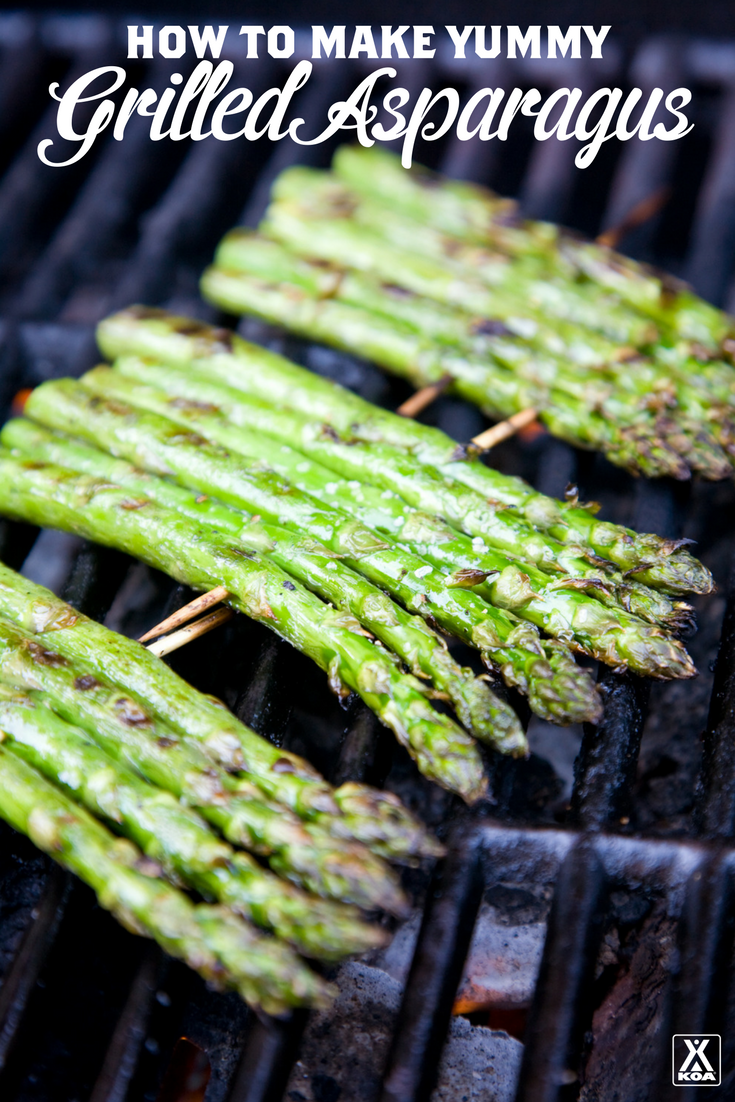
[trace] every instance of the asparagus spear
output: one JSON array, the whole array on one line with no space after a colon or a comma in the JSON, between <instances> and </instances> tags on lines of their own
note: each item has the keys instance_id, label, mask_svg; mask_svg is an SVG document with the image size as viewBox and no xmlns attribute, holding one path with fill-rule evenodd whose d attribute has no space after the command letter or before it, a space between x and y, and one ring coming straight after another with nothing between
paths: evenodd
<instances>
[{"instance_id":1,"label":"asparagus spear","mask_svg":"<svg viewBox=\"0 0 735 1102\"><path fill-rule=\"evenodd\" d=\"M415 676L430 678L435 688L452 702L462 723L479 738L502 751L518 754L526 751L527 745L520 723L508 705L498 699L468 668L462 668L453 660L443 641L422 619L409 614L317 542L296 535L279 526L261 522L247 524L244 516L208 497L203 501L195 493L146 473L95 448L87 447L20 418L5 425L0 436L4 445L27 456L115 482L131 492L210 524L252 550L269 548L268 558L323 598L348 611L400 657Z\"/></svg>"},{"instance_id":2,"label":"asparagus spear","mask_svg":"<svg viewBox=\"0 0 735 1102\"><path fill-rule=\"evenodd\" d=\"M534 561L546 572L596 577L601 571L630 594L619 603L650 622L674 623L689 606L677 605L630 576L640 572L629 568L624 580L613 564L578 544L572 545L561 518L551 531L550 522L570 509L588 519L596 505L574 509L575 501L563 505L537 494L529 503L528 516L521 517L516 510L484 496L482 479L467 479L478 483L471 493L453 478L454 471L464 472L466 464L454 462L435 469L428 463L420 463L420 444L408 452L397 444L373 445L374 428L354 420L341 438L331 425L290 409L278 408L218 382L223 373L208 374L167 368L127 356L116 364L118 371L181 396L173 404L161 405L160 394L152 402L144 396L145 386L136 397L132 390L115 382L102 367L85 377L89 385L119 387L118 394L185 422L199 421L203 433L219 432L222 413L248 430L263 430L276 439L295 441L302 451L320 460L323 476L329 467L336 472L387 487L394 487L403 498L435 513L442 512L472 535L482 535L491 544L512 555L522 541L524 561ZM639 571L656 584L663 573L667 592L685 588L678 558L691 559L695 587L711 588L711 576L690 555L677 556L664 572L649 562ZM654 536L644 538L653 551L670 553L686 542L663 541ZM626 546L625 530L602 524L599 528L608 540L607 529ZM539 533L531 528L536 514L550 525ZM522 491L526 486L519 480L501 477L501 489L517 481ZM618 599L609 591L602 603L618 606ZM322 496L322 487L304 486L314 496ZM285 470L287 478L300 483L292 467ZM556 534L566 537L569 546L563 548ZM265 461L278 468L269 451ZM486 470L478 464L480 475Z\"/></svg>"},{"instance_id":3,"label":"asparagus spear","mask_svg":"<svg viewBox=\"0 0 735 1102\"><path fill-rule=\"evenodd\" d=\"M363 520L348 492L355 480L334 482L330 467L342 474L357 474L359 480L387 486L383 498L393 506L393 525L403 529L408 512L400 499L389 488L402 464L418 472L419 489L428 485L429 499L421 504L433 514L445 510L431 498L437 486L451 494L457 490L435 469L423 467L402 450L357 444L350 432L348 452L338 448L336 462L334 447L339 438L332 428L327 435L321 422L315 431L310 419L286 409L272 407L198 373L157 365L133 356L118 360L117 371L143 384L134 387L102 368L88 374L83 381L94 389L137 403L188 426L194 424L205 436L261 459L299 488L326 504L344 509ZM635 582L605 580L605 586L598 585L598 576L585 560L557 544L554 549L554 572L560 564L571 574L592 578L587 590L603 603L624 608L647 621L679 630L691 621L691 608L680 602L675 606L665 597ZM505 550L522 545L524 558L533 550L532 532L524 522L501 514L501 521L510 526L514 536L505 542ZM482 518L487 510L487 501L459 486L465 505L454 510L470 517L473 509ZM289 439L306 453L323 459L328 466L313 464L306 470L299 453L279 443ZM489 573L497 573L509 565L507 556L487 567ZM358 470L340 471L346 453L348 463L359 464ZM393 534L391 521L379 521L389 540ZM459 538L458 531L445 532L435 538L443 540ZM368 474L364 474L364 454L368 449L372 460ZM246 432L234 432L223 416ZM260 428L280 444L263 439ZM386 483L378 477L382 470L389 476ZM465 555L471 552L468 541ZM462 568L474 565L463 562Z\"/></svg>"},{"instance_id":4,"label":"asparagus spear","mask_svg":"<svg viewBox=\"0 0 735 1102\"><path fill-rule=\"evenodd\" d=\"M634 473L688 479L692 474L683 458L659 432L654 414L621 426L590 410L586 403L536 378L531 381L491 357L471 357L418 335L413 327L390 318L337 300L317 299L298 286L277 284L213 267L204 272L200 287L205 298L231 313L251 313L277 324L281 324L301 335L369 358L419 387L450 377L452 392L475 404L492 419L504 418L529 407L539 409L539 418L553 434L580 447L602 450L610 461ZM516 357L517 347L506 340L503 352L509 363ZM521 350L530 376L534 373L532 360Z\"/></svg>"},{"instance_id":5,"label":"asparagus spear","mask_svg":"<svg viewBox=\"0 0 735 1102\"><path fill-rule=\"evenodd\" d=\"M344 191L333 178L313 170L295 168L284 173L275 186L276 197L264 225L265 229L301 252L374 271L402 286L437 298L443 302L466 300L472 309L488 318L490 308L471 281L478 278L493 287L493 318L504 318L509 309L533 327L538 325L538 313L570 319L578 326L597 327L628 346L641 347L653 340L650 324L630 310L610 319L611 308L593 288L591 294L568 280L560 284L547 274L540 280L524 268L524 261L499 261L498 255L454 241L449 248L446 238L429 227L408 223L399 212ZM702 439L701 425L686 423L674 426L669 418L656 420L656 432L675 451L679 450L692 468L713 479L729 476L729 463L715 439ZM612 404L609 412L614 422L629 421L632 414L626 401ZM562 372L556 384L562 394L575 380ZM498 283L506 291L512 286L509 302L498 301ZM532 377L531 366L523 359L516 368ZM625 356L630 347L618 351Z\"/></svg>"},{"instance_id":6,"label":"asparagus spear","mask_svg":"<svg viewBox=\"0 0 735 1102\"><path fill-rule=\"evenodd\" d=\"M298 285L317 297L335 298L408 323L431 338L465 347L468 352L482 354L493 347L492 336L517 337L530 346L551 355L563 357L578 366L595 367L618 360L622 352L621 345L559 320L551 327L541 311L501 291L495 291L493 321L487 324L458 305L448 306L372 274L297 255L283 244L245 228L238 227L228 232L217 247L215 264L226 271L241 271L266 281Z\"/></svg>"},{"instance_id":7,"label":"asparagus spear","mask_svg":"<svg viewBox=\"0 0 735 1102\"><path fill-rule=\"evenodd\" d=\"M371 149L343 146L336 152L332 166L340 179L361 194L370 195L406 216L462 240L490 245L514 256L531 256L546 260L548 267L581 273L684 338L716 346L730 333L733 322L725 314L692 294L689 288L605 247L573 238L547 223L519 222L513 201L501 199L479 186L440 178L417 165L407 173L393 154L376 146Z\"/></svg>"},{"instance_id":8,"label":"asparagus spear","mask_svg":"<svg viewBox=\"0 0 735 1102\"><path fill-rule=\"evenodd\" d=\"M597 347L587 335L575 328L571 335L548 330L528 309L519 315L518 303L496 303L496 316L492 322L478 322L476 317L363 274L324 269L323 264L292 257L286 248L238 229L227 235L217 250L216 265L222 271L244 273L259 280L295 285L307 294L330 298L389 318L393 324L407 324L416 336L450 346L463 357L488 356L539 390L537 404L551 401L551 388L560 416L571 401L577 421L589 421L597 414L620 431L636 431L643 436L657 434L661 445L679 458L683 477L688 469L713 479L728 477L732 468L729 456L718 441L714 424L709 432L710 415L701 416L701 401L692 401L693 389L680 373L637 361L635 365L614 363L619 356L630 359L630 348L612 345ZM334 305L327 310L335 316Z\"/></svg>"},{"instance_id":9,"label":"asparagus spear","mask_svg":"<svg viewBox=\"0 0 735 1102\"><path fill-rule=\"evenodd\" d=\"M307 894L262 868L247 853L237 852L210 831L205 821L166 792L154 787L97 746L84 732L62 721L38 690L24 695L0 686L0 730L11 739L10 748L92 813L118 829L138 845L148 858L161 866L172 883L192 887L209 900L216 900L257 925L269 929L308 956L332 960L384 944L383 930L363 923L354 909Z\"/></svg>"},{"instance_id":10,"label":"asparagus spear","mask_svg":"<svg viewBox=\"0 0 735 1102\"><path fill-rule=\"evenodd\" d=\"M285 247L244 230L235 230L226 235L217 250L216 265L227 271L240 271L267 281L296 285L319 297L327 296L410 325L416 333L448 345L471 357L488 354L533 384L556 388L562 401L567 397L620 426L639 424L644 431L654 415L656 432L693 470L714 481L731 475L731 458L717 440L727 436L730 419L728 406L705 396L675 364L662 365L639 358L631 365L629 351L611 343L601 345L579 330L564 332L564 323L551 330L527 308L520 318L517 302L496 303L496 320L484 326L472 315L360 273L342 271L292 255ZM523 355L523 349L538 349L536 355ZM623 353L626 363L614 362Z\"/></svg>"},{"instance_id":11,"label":"asparagus spear","mask_svg":"<svg viewBox=\"0 0 735 1102\"><path fill-rule=\"evenodd\" d=\"M424 500L413 502L434 515L454 509L452 519L468 533L482 539L485 502L470 490L457 507L441 476L412 462L409 456L374 445L369 448L351 443L347 449L333 434L323 441L323 426L312 427L287 411L263 408L243 400L223 386L141 361L130 361L120 365L168 390L118 379L110 369L97 368L82 380L96 391L144 406L206 436L229 448L245 453L254 465L264 461L275 467L289 455L280 443L268 450L262 436L249 430L262 423L281 440L293 439L306 454L317 454L335 470L358 481L394 484L395 474L406 476L397 486L408 501L418 483ZM513 611L563 639L572 637L583 650L615 666L628 665L652 677L693 676L694 669L682 646L616 607L615 595L586 565L557 550L557 561L581 575L551 584L540 570L533 571L526 561L521 565L496 551L500 541L490 536L486 558L489 569L500 574L490 587L493 604ZM309 500L293 502L293 491L284 507L280 498L246 497L245 506L289 515L295 523L312 528L325 520L309 510ZM75 416L60 398L50 399L40 392L31 401L39 417L55 417L57 424ZM362 555L357 565L362 572L370 571L376 558L384 571L386 555L396 559L389 549ZM515 545L531 560L534 548L531 533L516 535ZM335 493L334 480L315 469L311 470L323 494ZM611 604L615 611L607 612L580 590L586 589ZM151 435L169 433L164 424L149 423ZM300 463L294 453L288 475L298 475ZM168 461L179 477L186 477L179 460ZM229 500L242 505L244 489ZM371 533L365 528L361 541L367 546ZM639 591L634 594L636 601L646 601L646 594ZM205 485L215 485L216 475L208 475ZM432 572L419 564L418 577ZM85 425L91 425L96 415L84 416ZM440 623L443 611L431 611ZM331 547L340 550L333 534ZM405 553L398 559L408 566ZM399 510L398 524L406 519ZM387 483L378 477L385 470ZM548 568L548 559L540 561Z\"/></svg>"},{"instance_id":12,"label":"asparagus spear","mask_svg":"<svg viewBox=\"0 0 735 1102\"><path fill-rule=\"evenodd\" d=\"M207 590L223 584L230 593L229 603L290 641L328 673L330 685L341 696L355 690L415 757L421 769L470 801L479 798L487 785L474 741L448 717L436 712L425 698L423 686L413 677L402 674L389 654L365 638L365 631L353 617L327 606L267 560L235 546L212 530L145 499L133 499L117 486L51 466L39 466L3 454L1 462L0 508L8 515L82 534L92 539L121 548L194 588ZM405 856L405 837L387 832L383 851L389 856ZM174 436L185 437L178 429Z\"/></svg>"},{"instance_id":13,"label":"asparagus spear","mask_svg":"<svg viewBox=\"0 0 735 1102\"><path fill-rule=\"evenodd\" d=\"M499 289L516 298L520 314L529 307L551 317L599 332L611 339L638 348L654 342L658 332L650 320L604 297L568 280L556 281L535 261L511 260L490 250L453 241L425 224L413 223L388 206L365 199L325 172L296 165L280 174L273 187L272 200L259 229L299 252L373 273L441 302L458 304L484 317L494 318L496 294Z\"/></svg>"},{"instance_id":14,"label":"asparagus spear","mask_svg":"<svg viewBox=\"0 0 735 1102\"><path fill-rule=\"evenodd\" d=\"M129 931L154 938L167 952L182 959L211 982L236 989L248 1003L275 1015L298 1005L327 1006L337 992L307 968L287 946L256 932L221 907L192 904L184 894L164 882L133 844L114 835L5 746L0 746L0 816L14 828L28 836L37 846L92 887L102 907L112 912Z\"/></svg>"},{"instance_id":15,"label":"asparagus spear","mask_svg":"<svg viewBox=\"0 0 735 1102\"><path fill-rule=\"evenodd\" d=\"M339 433L351 433L356 439L388 443L403 448L490 499L517 510L532 525L548 531L560 541L582 543L626 571L634 570L640 580L680 595L689 591L709 593L713 585L710 573L677 543L595 519L595 508L555 500L537 493L521 479L495 471L471 456L471 448L460 449L452 439L436 429L377 407L328 379L322 378L274 353L244 341L227 330L216 329L157 310L134 307L105 319L97 329L101 349L112 359L128 354L147 355L165 363L200 371L250 395L268 400L279 406L290 406L332 425Z\"/></svg>"},{"instance_id":16,"label":"asparagus spear","mask_svg":"<svg viewBox=\"0 0 735 1102\"><path fill-rule=\"evenodd\" d=\"M262 432L284 442L293 442L299 450L344 477L370 482L395 492L412 505L443 516L472 535L482 537L494 547L555 574L565 572L583 576L592 572L589 562L555 540L537 532L515 517L508 518L470 488L448 482L435 467L417 462L410 454L383 444L366 445L349 437L349 443L332 429L288 409L277 408L243 396L225 385L132 358L119 361L116 370L101 366L85 374L80 384L98 395L109 394L172 420L198 427L202 435L229 432L228 420L244 431ZM39 420L54 417L58 429L60 416L49 408L57 397L58 384L52 383L32 395L27 408L28 415ZM235 447L236 441L249 439L239 432L226 442ZM73 385L63 388L72 398L80 392Z\"/></svg>"},{"instance_id":17,"label":"asparagus spear","mask_svg":"<svg viewBox=\"0 0 735 1102\"><path fill-rule=\"evenodd\" d=\"M412 817L393 794L351 783L333 791L304 759L274 746L237 721L217 699L203 695L173 672L169 666L136 642L119 635L70 607L48 590L29 581L0 563L0 614L43 640L51 631L54 649L87 674L113 681L142 708L180 734L193 739L217 763L232 772L242 768L246 757L249 770L247 774L267 796L297 812L302 817L326 823L339 836L350 837L405 857L441 855L441 850L422 825Z\"/></svg>"},{"instance_id":18,"label":"asparagus spear","mask_svg":"<svg viewBox=\"0 0 735 1102\"><path fill-rule=\"evenodd\" d=\"M383 586L410 609L430 618L481 651L486 660L499 666L506 680L528 693L532 706L546 717L575 722L578 716L595 717L600 713L596 692L587 675L569 659L566 669L553 675L538 637L524 631L502 610L492 608L469 591L448 591L443 579L431 576L431 567L422 559L392 550L384 539L330 507L323 506L262 466L260 460L245 461L162 417L97 395L70 380L36 389L26 408L30 414L49 426L66 429L152 471L173 473L185 484L240 508L249 509L278 523L304 529L377 584Z\"/></svg>"},{"instance_id":19,"label":"asparagus spear","mask_svg":"<svg viewBox=\"0 0 735 1102\"><path fill-rule=\"evenodd\" d=\"M109 684L79 674L62 656L37 644L32 637L7 621L0 620L0 679L20 691L39 690L48 694L55 710L66 721L83 728L108 753L120 758L153 784L172 793L197 810L231 842L267 857L273 870L316 893L365 906L384 906L387 910L403 909L403 898L389 868L362 845L333 838L317 824L304 824L280 805L267 803L256 789L243 780L236 780L214 766L198 748L176 735Z\"/></svg>"}]
</instances>

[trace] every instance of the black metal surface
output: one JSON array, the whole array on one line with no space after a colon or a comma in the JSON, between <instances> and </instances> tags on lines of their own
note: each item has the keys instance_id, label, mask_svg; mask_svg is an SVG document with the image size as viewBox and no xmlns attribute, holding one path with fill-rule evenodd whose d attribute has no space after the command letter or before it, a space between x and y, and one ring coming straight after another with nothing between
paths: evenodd
<instances>
[{"instance_id":1,"label":"black metal surface","mask_svg":"<svg viewBox=\"0 0 735 1102\"><path fill-rule=\"evenodd\" d=\"M93 1089L89 1102L124 1102L138 1063L141 1047L144 1043L157 984L162 970L161 951L153 946L146 954L134 980L127 1000L106 1053L102 1067Z\"/></svg>"},{"instance_id":2,"label":"black metal surface","mask_svg":"<svg viewBox=\"0 0 735 1102\"><path fill-rule=\"evenodd\" d=\"M61 869L50 869L46 890L40 903L32 913L32 920L10 970L4 978L0 996L0 1073L4 1069L11 1053L31 995L48 952L52 945L63 914L68 887L68 878Z\"/></svg>"},{"instance_id":3,"label":"black metal surface","mask_svg":"<svg viewBox=\"0 0 735 1102\"><path fill-rule=\"evenodd\" d=\"M293 1014L289 1022L257 1020L254 1024L246 1043L229 1098L229 1102L277 1102L282 1098L308 1016L302 1010Z\"/></svg>"},{"instance_id":4,"label":"black metal surface","mask_svg":"<svg viewBox=\"0 0 735 1102\"><path fill-rule=\"evenodd\" d=\"M697 817L700 830L705 837L732 837L735 832L735 777L732 765L735 754L735 561L729 577L728 601L725 613L708 720Z\"/></svg>"},{"instance_id":5,"label":"black metal surface","mask_svg":"<svg viewBox=\"0 0 735 1102\"><path fill-rule=\"evenodd\" d=\"M621 675L604 668L600 678L605 708L604 718L599 726L585 725L583 740L575 764L575 782L571 799L571 819L583 828L589 830L614 829L629 822L632 809L632 790L636 775L648 693L647 688L638 678L628 674Z\"/></svg>"},{"instance_id":6,"label":"black metal surface","mask_svg":"<svg viewBox=\"0 0 735 1102\"><path fill-rule=\"evenodd\" d=\"M537 994L529 1022L517 1098L519 1102L553 1102L570 1096L570 1090L579 1079L578 1061L583 1032L591 1019L594 969L603 914L604 873L592 847L584 839L573 846L563 863L556 882L554 901L549 918L544 954L537 983Z\"/></svg>"},{"instance_id":7,"label":"black metal surface","mask_svg":"<svg viewBox=\"0 0 735 1102\"><path fill-rule=\"evenodd\" d=\"M462 837L453 844L451 855L436 874L429 888L423 923L407 982L399 1017L401 1024L388 1059L380 1102L404 1102L427 1099L433 1088L442 1047L482 893L479 860L475 839Z\"/></svg>"},{"instance_id":8,"label":"black metal surface","mask_svg":"<svg viewBox=\"0 0 735 1102\"><path fill-rule=\"evenodd\" d=\"M518 1098L526 1102L583 1097L591 1015L602 997L595 953L616 891L659 900L678 929L678 963L664 971L665 1025L653 1034L640 1098L685 1097L666 1084L671 1032L732 1032L735 992L732 977L733 836L735 832L735 572L721 635L697 800L671 827L666 811L646 809L661 839L631 837L646 792L636 772L656 713L669 699L626 676L604 673L607 702L605 723L583 734L567 813L552 803L553 769L538 758L495 766L488 812L498 821L469 821L453 834L449 855L428 889L424 918L381 1088L384 1102L422 1102L431 1095L460 975L482 893L503 882L543 886L553 897L543 961L529 1018ZM72 170L45 169L35 156L37 142L55 131L46 86L124 54L118 26L104 18L2 16L0 22L0 402L5 413L16 390L61 374L78 374L93 362L95 321L135 298L217 319L197 295L197 276L228 224L258 222L274 175L294 160L326 165L333 147L206 142L150 143L145 118L132 119L124 143L102 142L98 151ZM73 924L65 919L63 875L35 870L47 892L33 907L12 907L18 877L0 868L0 1098L9 1102L57 1102L51 1083L82 1102L188 1102L196 1079L209 1102L275 1102L282 1097L303 1031L304 1014L282 1023L256 1019L233 997L210 992L186 970L119 934L119 954L99 976L84 977L84 941L109 929L88 892L73 892ZM483 85L596 86L628 80L641 86L696 85L694 135L680 143L609 143L595 166L583 174L573 167L574 142L533 144L527 131L510 142L418 142L417 159L517 194L526 213L565 221L588 233L621 222L636 203L667 187L671 197L658 216L624 240L625 248L687 276L713 301L728 303L735 245L733 44L658 39L646 41L632 58L613 48L597 67L566 61L557 67L523 60L458 65L446 59L404 64L399 77L409 87L457 81L467 97ZM274 740L298 743L334 781L366 780L405 794L443 837L459 812L456 803L417 779L407 758L361 705L343 714L309 664L260 628L237 620L223 630L223 645L194 643L173 664ZM722 583L732 555L735 507L731 493L633 481L600 461L548 438L536 444L506 443L493 455L500 468L529 477L541 491L561 495L572 480L614 520L668 536L693 535ZM134 635L187 598L167 580L99 547L38 543L35 529L1 523L0 552L7 563L47 572L64 596L86 612ZM375 400L396 405L403 391L369 366L247 322L249 332ZM319 65L298 113L317 117L365 73L365 62ZM460 437L477 432L477 411L443 398L426 416ZM259 91L283 80L281 63L247 61L238 53L236 79ZM72 1036L58 1016L68 984L69 1014L100 1009L92 1043ZM136 66L139 82L162 88L184 60ZM710 1097L729 1097L735 1075L735 1045L727 1043L724 1088ZM717 637L715 598L700 604L704 637ZM61 950L78 952L80 977ZM686 717L677 715L670 736L676 739ZM626 1057L622 1044L609 1065Z\"/></svg>"},{"instance_id":9,"label":"black metal surface","mask_svg":"<svg viewBox=\"0 0 735 1102\"><path fill-rule=\"evenodd\" d=\"M716 1032L727 1029L726 1012L728 989L732 982L730 963L733 945L733 922L732 907L733 897L732 868L715 855L694 871L687 886L680 928L680 960L679 971L672 986L670 1034L705 1032ZM682 1096L689 1102L695 1096L697 1088L687 1088L671 1084L665 1094L667 1100Z\"/></svg>"}]
</instances>

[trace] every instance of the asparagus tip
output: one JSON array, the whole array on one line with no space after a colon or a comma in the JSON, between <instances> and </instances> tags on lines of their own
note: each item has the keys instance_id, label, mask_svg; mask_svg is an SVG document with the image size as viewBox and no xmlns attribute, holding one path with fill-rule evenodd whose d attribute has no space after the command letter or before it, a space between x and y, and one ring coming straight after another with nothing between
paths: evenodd
<instances>
[{"instance_id":1,"label":"asparagus tip","mask_svg":"<svg viewBox=\"0 0 735 1102\"><path fill-rule=\"evenodd\" d=\"M568 725L585 722L596 724L602 718L603 706L599 692L590 674L577 665L566 646L554 640L544 640L542 645L546 661L542 660L534 670L534 676L529 678L529 700L534 711L541 717L555 724Z\"/></svg>"},{"instance_id":2,"label":"asparagus tip","mask_svg":"<svg viewBox=\"0 0 735 1102\"><path fill-rule=\"evenodd\" d=\"M353 782L347 782L334 791L334 797L355 836L383 857L403 858L441 857L445 849L428 832L422 823L410 814L398 798L391 793Z\"/></svg>"}]
</instances>

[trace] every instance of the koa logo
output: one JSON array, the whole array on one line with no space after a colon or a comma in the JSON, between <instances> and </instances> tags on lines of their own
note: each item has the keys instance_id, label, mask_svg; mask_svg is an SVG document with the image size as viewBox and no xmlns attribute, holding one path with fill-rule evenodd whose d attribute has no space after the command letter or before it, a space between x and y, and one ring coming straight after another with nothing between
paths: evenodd
<instances>
[{"instance_id":1,"label":"koa logo","mask_svg":"<svg viewBox=\"0 0 735 1102\"><path fill-rule=\"evenodd\" d=\"M721 1035L691 1034L693 1035L674 1035L672 1039L672 1067L673 1085L678 1086L719 1086L721 1082Z\"/></svg>"}]
</instances>

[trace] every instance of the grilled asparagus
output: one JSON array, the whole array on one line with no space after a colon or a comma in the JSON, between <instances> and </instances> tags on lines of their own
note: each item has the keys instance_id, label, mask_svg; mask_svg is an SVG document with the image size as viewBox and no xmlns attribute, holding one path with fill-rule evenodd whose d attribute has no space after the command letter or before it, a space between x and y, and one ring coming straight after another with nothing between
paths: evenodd
<instances>
[{"instance_id":1,"label":"grilled asparagus","mask_svg":"<svg viewBox=\"0 0 735 1102\"><path fill-rule=\"evenodd\" d=\"M135 842L150 860L159 864L173 883L192 887L209 900L216 900L262 927L269 929L310 957L332 959L363 951L385 942L381 929L364 923L352 908L307 894L264 869L245 852L237 852L213 832L199 815L176 800L171 793L158 789L101 748L80 729L64 722L53 710L53 702L36 689L23 695L0 685L0 728L13 752L62 788L71 798Z\"/></svg>"},{"instance_id":2,"label":"grilled asparagus","mask_svg":"<svg viewBox=\"0 0 735 1102\"><path fill-rule=\"evenodd\" d=\"M530 694L531 704L549 718L593 717L600 713L595 689L585 672L578 669L571 660L558 662L558 668L552 672L542 644L527 625L518 624L502 610L490 606L469 591L451 590L424 560L395 550L382 538L329 506L323 506L265 468L259 460L245 460L156 414L109 399L69 380L37 388L26 407L29 414L48 426L67 429L157 473L175 473L186 485L281 524L285 521L315 537L365 575L394 594L409 608L432 619L474 646L502 669L504 676ZM550 645L555 657L562 658L558 646Z\"/></svg>"},{"instance_id":3,"label":"grilled asparagus","mask_svg":"<svg viewBox=\"0 0 735 1102\"><path fill-rule=\"evenodd\" d=\"M209 497L202 501L201 496L114 458L108 454L52 432L32 422L18 419L5 424L0 437L5 445L28 456L112 481L137 494L211 525L249 549L265 551L276 564L325 599L349 612L399 656L416 676L430 679L435 689L450 699L463 725L477 737L504 752L523 753L526 748L525 736L514 712L468 669L460 667L452 658L443 640L421 619L408 613L313 539L295 535L287 529L261 521L247 523L245 516Z\"/></svg>"},{"instance_id":4,"label":"grilled asparagus","mask_svg":"<svg viewBox=\"0 0 735 1102\"><path fill-rule=\"evenodd\" d=\"M111 483L3 453L0 457L0 511L14 517L84 535L99 542L121 548L194 587L205 591L223 584L230 593L229 603L288 639L327 672L333 690L342 696L356 691L416 757L419 765L431 775L441 773L441 782L471 800L478 798L487 787L475 742L449 718L432 708L419 681L401 672L388 652L369 640L360 624L351 616L326 605L261 556L234 545L222 535L146 498L133 498L123 489ZM385 838L384 852L392 857L405 853L405 840L399 835ZM181 448L186 435L177 429L168 444Z\"/></svg>"},{"instance_id":5,"label":"grilled asparagus","mask_svg":"<svg viewBox=\"0 0 735 1102\"><path fill-rule=\"evenodd\" d=\"M551 533L556 539L587 546L642 581L678 595L712 590L712 578L708 571L677 543L598 520L594 510L543 496L521 479L501 474L472 457L472 448L461 448L441 431L377 407L328 379L322 378L274 353L240 339L234 334L154 309L134 307L107 318L99 325L98 338L102 351L112 359L129 354L140 354L174 366L196 369L246 393L281 406L292 406L333 426L340 433L352 433L357 440L383 442L410 450L414 455L494 501L515 510L534 526Z\"/></svg>"},{"instance_id":6,"label":"grilled asparagus","mask_svg":"<svg viewBox=\"0 0 735 1102\"><path fill-rule=\"evenodd\" d=\"M182 893L165 882L130 840L118 838L8 748L0 745L0 817L93 888L101 905L132 932L154 938L169 954L181 958L213 984L235 988L248 1003L275 1015L298 1005L327 1006L337 992L307 968L287 946L256 931L221 907L193 903Z\"/></svg>"}]
</instances>

